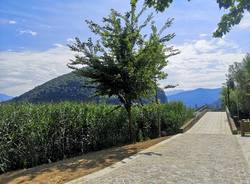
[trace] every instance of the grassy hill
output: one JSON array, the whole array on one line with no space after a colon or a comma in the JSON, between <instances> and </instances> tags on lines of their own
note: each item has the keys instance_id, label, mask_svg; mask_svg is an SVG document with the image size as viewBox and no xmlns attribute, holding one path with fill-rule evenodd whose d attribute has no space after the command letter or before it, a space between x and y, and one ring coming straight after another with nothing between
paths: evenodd
<instances>
[{"instance_id":1,"label":"grassy hill","mask_svg":"<svg viewBox=\"0 0 250 184\"><path fill-rule=\"evenodd\" d=\"M95 90L93 89L84 87L85 85L85 80L83 77L79 76L72 72L67 74L60 76L45 83L13 99L12 101L19 102L29 102L33 103L48 102L55 102L70 101L93 102L99 102L118 103L118 100L115 98L110 98L112 99L102 97L94 96L94 95ZM163 90L159 89L158 94L159 97L162 103L165 103L167 100L166 96Z\"/></svg>"}]
</instances>

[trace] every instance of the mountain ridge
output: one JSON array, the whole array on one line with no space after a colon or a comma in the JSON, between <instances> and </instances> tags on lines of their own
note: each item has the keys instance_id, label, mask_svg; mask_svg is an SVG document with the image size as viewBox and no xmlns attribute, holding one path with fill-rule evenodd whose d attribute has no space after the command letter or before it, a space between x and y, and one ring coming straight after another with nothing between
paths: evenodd
<instances>
[{"instance_id":1,"label":"mountain ridge","mask_svg":"<svg viewBox=\"0 0 250 184\"><path fill-rule=\"evenodd\" d=\"M29 91L28 91L21 95L12 99L11 102L21 102L42 103L47 102L49 103L67 101L93 102L98 102L112 103L116 104L120 101L114 97L110 98L106 97L96 96L94 95L95 91L93 88L87 88L85 82L87 79L72 72L62 75L46 82L40 85ZM163 103L167 102L167 98L163 90L159 88L158 94L159 100Z\"/></svg>"},{"instance_id":2,"label":"mountain ridge","mask_svg":"<svg viewBox=\"0 0 250 184\"><path fill-rule=\"evenodd\" d=\"M221 88L211 88L213 89L205 88L196 88L198 89L184 91L182 92L171 95L167 95L169 101L181 101L186 105L190 107L198 107L206 104L214 107L215 106L220 106L220 98Z\"/></svg>"},{"instance_id":3,"label":"mountain ridge","mask_svg":"<svg viewBox=\"0 0 250 184\"><path fill-rule=\"evenodd\" d=\"M8 101L9 100L13 98L12 96L7 95L3 93L0 93L0 102Z\"/></svg>"}]
</instances>

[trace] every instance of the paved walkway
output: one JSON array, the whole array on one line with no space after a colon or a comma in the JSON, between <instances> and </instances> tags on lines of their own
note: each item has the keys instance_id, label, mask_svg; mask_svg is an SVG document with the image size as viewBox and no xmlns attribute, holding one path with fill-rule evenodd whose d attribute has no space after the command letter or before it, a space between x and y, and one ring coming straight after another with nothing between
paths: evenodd
<instances>
[{"instance_id":1,"label":"paved walkway","mask_svg":"<svg viewBox=\"0 0 250 184\"><path fill-rule=\"evenodd\" d=\"M152 183L161 184L195 184L199 183L220 184L226 184L230 183L241 184L250 184L250 177L249 166L248 166L236 137L230 134L230 131L225 117L225 113L217 112L209 112L189 131L187 133L177 135L130 158L124 160L112 166L69 183L74 184L78 184L82 183L95 184L103 183L112 184L125 183L132 184L136 183L141 184Z\"/></svg>"},{"instance_id":2,"label":"paved walkway","mask_svg":"<svg viewBox=\"0 0 250 184\"><path fill-rule=\"evenodd\" d=\"M227 116L225 112L207 112L199 121L199 122L194 125L187 133L200 134L224 134L231 135L231 131L229 126L228 123Z\"/></svg>"},{"instance_id":3,"label":"paved walkway","mask_svg":"<svg viewBox=\"0 0 250 184\"><path fill-rule=\"evenodd\" d=\"M239 143L241 147L246 160L247 160L247 161L250 168L250 135L242 137L241 135L237 135L237 138Z\"/></svg>"}]
</instances>

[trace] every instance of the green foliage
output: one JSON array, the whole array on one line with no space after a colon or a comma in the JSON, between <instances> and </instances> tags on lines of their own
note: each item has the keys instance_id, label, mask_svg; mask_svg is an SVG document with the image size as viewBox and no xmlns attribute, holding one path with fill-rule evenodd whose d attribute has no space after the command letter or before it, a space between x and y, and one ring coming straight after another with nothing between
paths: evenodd
<instances>
[{"instance_id":1,"label":"green foliage","mask_svg":"<svg viewBox=\"0 0 250 184\"><path fill-rule=\"evenodd\" d=\"M161 12L165 10L166 8L170 8L168 7L172 4L173 0L159 0L161 1L157 0L145 0L145 4L146 4L150 7L154 7L157 11L161 11Z\"/></svg>"},{"instance_id":2,"label":"green foliage","mask_svg":"<svg viewBox=\"0 0 250 184\"><path fill-rule=\"evenodd\" d=\"M245 11L249 11L247 12L250 13L250 1L248 0L217 0L218 3L220 8L225 8L223 9L229 10L228 13L224 14L221 18L220 22L218 23L218 27L216 31L213 33L214 37L221 37L231 30L231 28L235 25L239 24L241 20L243 17Z\"/></svg>"},{"instance_id":3,"label":"green foliage","mask_svg":"<svg viewBox=\"0 0 250 184\"><path fill-rule=\"evenodd\" d=\"M223 8L229 12L225 13L221 18L220 22L218 23L218 27L216 31L213 33L214 37L221 37L231 30L231 28L235 25L239 24L243 16L245 11L248 11L250 14L250 1L248 0L217 0L217 2L219 6L219 8ZM158 11L163 11L170 6L173 1L174 0L145 0L145 4L149 6L149 7L153 7Z\"/></svg>"},{"instance_id":4,"label":"green foliage","mask_svg":"<svg viewBox=\"0 0 250 184\"><path fill-rule=\"evenodd\" d=\"M222 88L220 96L221 104L223 109L225 109L225 108L227 104L227 100L228 102L227 97L227 87L226 86L222 86Z\"/></svg>"},{"instance_id":5,"label":"green foliage","mask_svg":"<svg viewBox=\"0 0 250 184\"><path fill-rule=\"evenodd\" d=\"M129 140L128 131L127 117L125 109L121 108L113 111L117 107L116 105L71 103L45 104L0 104L0 172L4 172L15 169L32 167L41 164L55 161L92 151L98 150L116 145L127 143ZM156 105L151 104L142 107L136 106L132 107L132 118L135 123L134 132L138 142L150 138L158 137ZM180 103L161 104L161 112L162 130L170 134L176 133L185 120L189 119L193 114L192 110L188 109Z\"/></svg>"},{"instance_id":6,"label":"green foliage","mask_svg":"<svg viewBox=\"0 0 250 184\"><path fill-rule=\"evenodd\" d=\"M135 101L144 96L148 96L154 89L154 79L162 79L166 77L166 73L162 70L167 64L166 59L176 51L171 48L165 48L163 43L171 40L174 36L174 34L169 34L166 36L160 37L160 35L165 29L171 25L172 20L168 20L158 34L157 28L152 20L152 15L151 13L143 23L144 24L139 25L139 20L145 9L144 7L137 15L136 10L136 1L131 1L131 10L123 15L114 10L113 9L108 17L103 18L104 26L101 26L91 21L87 21L92 32L99 36L99 39L95 44L90 37L87 42L82 42L76 37L76 43L70 46L71 49L79 53L69 65L69 67L77 71L81 75L89 79L89 85L95 84L94 85L97 95L117 96L126 109ZM150 24L152 32L148 35L142 35L142 29L148 26ZM165 55L168 50L169 55ZM80 64L83 68L78 68Z\"/></svg>"},{"instance_id":7,"label":"green foliage","mask_svg":"<svg viewBox=\"0 0 250 184\"><path fill-rule=\"evenodd\" d=\"M222 95L222 99L226 99L223 101L230 107L230 109L234 115L239 115L239 113L243 115L243 116L247 116L250 117L250 54L247 54L241 63L233 63L235 64L229 66L229 68L227 78L227 84L224 88Z\"/></svg>"},{"instance_id":8,"label":"green foliage","mask_svg":"<svg viewBox=\"0 0 250 184\"><path fill-rule=\"evenodd\" d=\"M117 97L126 110L129 119L130 135L132 134L133 125L131 117L131 106L141 98L150 96L155 89L156 81L167 77L167 74L162 70L167 64L167 58L178 53L178 52L171 47L166 48L164 44L172 39L176 34L169 34L165 36L161 36L161 35L165 29L171 26L173 19L169 19L159 31L158 31L153 19L153 14L151 14L143 21L140 20L141 16L144 12L146 7L137 13L136 10L137 0L133 0L130 2L131 6L131 11L122 14L112 9L109 16L103 18L103 26L97 24L92 21L86 21L91 31L98 36L98 40L94 43L90 37L86 42L82 42L77 37L75 43L69 46L74 51L78 53L68 66L76 71L79 75L88 78L88 86L95 89L96 95L106 96L110 97L113 96ZM142 30L149 26L151 27L151 32L147 35L143 35ZM131 135L131 142L133 138Z\"/></svg>"}]
</instances>

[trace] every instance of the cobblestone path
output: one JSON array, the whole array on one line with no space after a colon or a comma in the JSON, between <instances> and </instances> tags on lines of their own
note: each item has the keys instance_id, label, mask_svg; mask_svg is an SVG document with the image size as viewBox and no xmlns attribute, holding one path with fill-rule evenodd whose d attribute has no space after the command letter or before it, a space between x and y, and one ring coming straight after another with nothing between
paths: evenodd
<instances>
[{"instance_id":1,"label":"cobblestone path","mask_svg":"<svg viewBox=\"0 0 250 184\"><path fill-rule=\"evenodd\" d=\"M250 184L250 176L249 167L244 157L241 149L236 137L231 134L226 120L226 116L224 112L208 112L191 130L184 134L180 134L174 137L148 149L130 158L128 158L119 163L95 173L89 175L70 182L72 184L88 183L89 184L99 184L104 183L111 184L124 184L122 183L132 184L136 183L141 184L176 184L226 184L230 183L241 184Z\"/></svg>"},{"instance_id":2,"label":"cobblestone path","mask_svg":"<svg viewBox=\"0 0 250 184\"><path fill-rule=\"evenodd\" d=\"M229 126L228 123L227 116L225 112L207 112L199 121L199 122L194 125L187 133L204 134L226 134L231 135L231 131Z\"/></svg>"}]
</instances>

